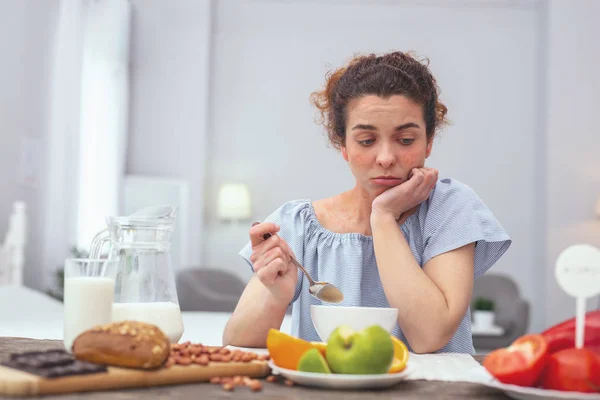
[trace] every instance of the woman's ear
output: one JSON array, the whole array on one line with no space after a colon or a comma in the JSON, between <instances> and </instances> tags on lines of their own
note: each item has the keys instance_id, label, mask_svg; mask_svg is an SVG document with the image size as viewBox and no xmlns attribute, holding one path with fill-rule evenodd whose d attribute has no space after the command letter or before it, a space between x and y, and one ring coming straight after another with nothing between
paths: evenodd
<instances>
[{"instance_id":1,"label":"woman's ear","mask_svg":"<svg viewBox=\"0 0 600 400\"><path fill-rule=\"evenodd\" d=\"M426 149L426 157L424 158L428 158L430 155L432 148L433 143L433 139L431 139L430 141L429 139Z\"/></svg>"},{"instance_id":2,"label":"woman's ear","mask_svg":"<svg viewBox=\"0 0 600 400\"><path fill-rule=\"evenodd\" d=\"M348 156L347 152L346 147L341 146L343 147L341 147L341 152L343 157L345 161L348 161Z\"/></svg>"}]
</instances>

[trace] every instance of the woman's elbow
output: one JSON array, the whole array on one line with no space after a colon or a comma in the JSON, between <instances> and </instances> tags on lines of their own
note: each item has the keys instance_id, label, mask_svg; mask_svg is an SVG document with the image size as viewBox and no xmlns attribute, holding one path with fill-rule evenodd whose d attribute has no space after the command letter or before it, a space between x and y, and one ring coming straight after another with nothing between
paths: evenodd
<instances>
[{"instance_id":1,"label":"woman's elbow","mask_svg":"<svg viewBox=\"0 0 600 400\"><path fill-rule=\"evenodd\" d=\"M440 349L444 346L437 343L434 343L418 342L414 344L410 344L410 346L412 350L415 354L427 354L434 353L440 350Z\"/></svg>"},{"instance_id":2,"label":"woman's elbow","mask_svg":"<svg viewBox=\"0 0 600 400\"><path fill-rule=\"evenodd\" d=\"M426 354L433 353L437 352L446 346L451 339L454 334L445 332L443 333L439 333L427 335L420 335L414 338L407 338L410 347L414 353L419 354Z\"/></svg>"},{"instance_id":3,"label":"woman's elbow","mask_svg":"<svg viewBox=\"0 0 600 400\"><path fill-rule=\"evenodd\" d=\"M230 317L230 318L227 322L223 331L222 338L222 346L230 346L228 345L234 346L238 345L236 342L234 331L235 331L235 326L232 326L232 322L236 322L231 320L234 317Z\"/></svg>"}]
</instances>

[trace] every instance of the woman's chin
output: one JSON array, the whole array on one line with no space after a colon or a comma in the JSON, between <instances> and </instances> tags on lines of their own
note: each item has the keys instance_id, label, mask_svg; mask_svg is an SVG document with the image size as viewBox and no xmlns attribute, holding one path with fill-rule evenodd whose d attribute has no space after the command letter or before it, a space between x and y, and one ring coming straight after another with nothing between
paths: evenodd
<instances>
[{"instance_id":1,"label":"woman's chin","mask_svg":"<svg viewBox=\"0 0 600 400\"><path fill-rule=\"evenodd\" d=\"M371 187L369 191L373 198L374 198L380 195L388 190L392 188L393 187L385 187L377 185L373 187Z\"/></svg>"}]
</instances>

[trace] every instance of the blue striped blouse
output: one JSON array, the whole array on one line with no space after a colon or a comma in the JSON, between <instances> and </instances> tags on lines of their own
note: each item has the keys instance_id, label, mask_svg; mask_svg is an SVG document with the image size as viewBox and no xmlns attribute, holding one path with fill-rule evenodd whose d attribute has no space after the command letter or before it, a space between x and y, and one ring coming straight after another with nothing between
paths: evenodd
<instances>
[{"instance_id":1,"label":"blue striped blouse","mask_svg":"<svg viewBox=\"0 0 600 400\"><path fill-rule=\"evenodd\" d=\"M376 263L372 237L356 233L335 233L324 228L318 220L310 200L296 200L285 203L264 220L277 223L281 228L278 234L289 244L296 257L316 281L325 281L333 283L344 293L344 300L340 306L390 307L384 292ZM418 264L423 266L433 257L476 241L475 254L474 279L482 276L502 255L508 248L512 241L490 210L470 187L453 179L439 179L429 198L421 204L419 210L405 221L400 227ZM292 309L292 334L309 341L320 341L310 316L310 304L321 304L304 289L307 284L302 273L298 270L298 282L296 286ZM453 337L439 352L474 353L471 331L470 309L468 308ZM239 253L250 264L251 245L249 241ZM410 346L397 323L391 333Z\"/></svg>"}]
</instances>

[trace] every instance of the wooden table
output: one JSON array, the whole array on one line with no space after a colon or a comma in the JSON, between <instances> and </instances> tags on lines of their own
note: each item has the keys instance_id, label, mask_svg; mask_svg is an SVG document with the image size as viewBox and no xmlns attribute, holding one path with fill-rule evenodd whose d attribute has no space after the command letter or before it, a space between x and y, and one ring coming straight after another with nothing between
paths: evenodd
<instances>
[{"instance_id":1,"label":"wooden table","mask_svg":"<svg viewBox=\"0 0 600 400\"><path fill-rule=\"evenodd\" d=\"M203 383L194 384L101 392L78 393L59 396L44 396L43 399L57 399L124 400L141 398L146 399L277 399L303 400L313 398L332 400L336 399L345 400L362 400L366 398L411 400L422 399L510 399L500 391L477 384L456 382L416 381L405 381L392 388L382 390L350 391L325 390L298 386L288 387L281 383L270 383L264 382L264 389L259 392L251 392L248 388L239 387L233 392L226 392L218 385ZM57 340L43 340L8 337L0 337L0 361L5 361L11 352L17 352L56 349L62 349L62 342ZM475 356L476 360L481 362L482 356Z\"/></svg>"}]
</instances>

